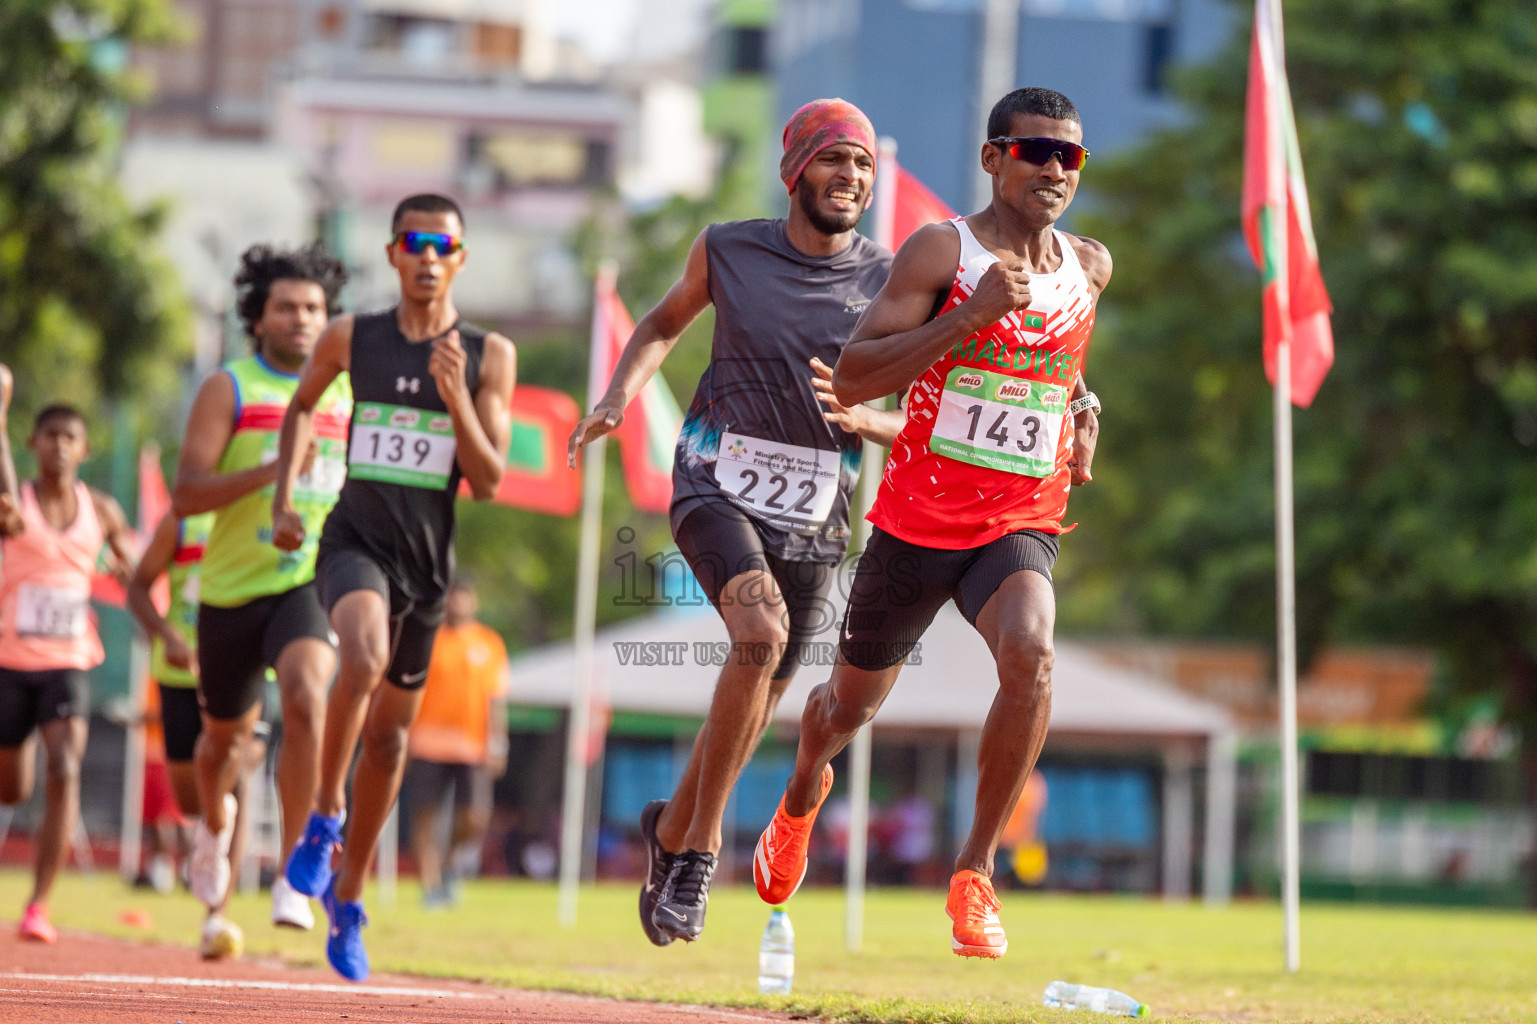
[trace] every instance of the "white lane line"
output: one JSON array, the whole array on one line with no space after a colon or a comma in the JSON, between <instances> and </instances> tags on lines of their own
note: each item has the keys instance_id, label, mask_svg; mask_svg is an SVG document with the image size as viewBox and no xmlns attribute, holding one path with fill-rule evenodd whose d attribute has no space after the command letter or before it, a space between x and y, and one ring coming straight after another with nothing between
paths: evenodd
<instances>
[{"instance_id":1,"label":"white lane line","mask_svg":"<svg viewBox=\"0 0 1537 1024\"><path fill-rule=\"evenodd\" d=\"M18 973L0 973L0 980L123 985L173 986L195 988L263 990L336 994L475 999L505 999L501 993L424 988L267 981L252 979L220 979L96 973L66 974Z\"/></svg>"}]
</instances>

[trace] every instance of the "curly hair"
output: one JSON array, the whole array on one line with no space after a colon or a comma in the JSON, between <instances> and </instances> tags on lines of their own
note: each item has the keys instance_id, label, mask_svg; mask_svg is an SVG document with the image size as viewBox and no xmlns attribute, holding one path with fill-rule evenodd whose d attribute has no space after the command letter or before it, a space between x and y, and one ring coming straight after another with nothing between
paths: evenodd
<instances>
[{"instance_id":1,"label":"curly hair","mask_svg":"<svg viewBox=\"0 0 1537 1024\"><path fill-rule=\"evenodd\" d=\"M334 316L340 312L339 294L349 278L345 265L318 241L296 250L284 251L265 244L252 245L240 257L240 267L235 276L236 308L248 336L256 341L255 325L261 320L273 281L285 279L308 281L320 285L325 295L328 315Z\"/></svg>"}]
</instances>

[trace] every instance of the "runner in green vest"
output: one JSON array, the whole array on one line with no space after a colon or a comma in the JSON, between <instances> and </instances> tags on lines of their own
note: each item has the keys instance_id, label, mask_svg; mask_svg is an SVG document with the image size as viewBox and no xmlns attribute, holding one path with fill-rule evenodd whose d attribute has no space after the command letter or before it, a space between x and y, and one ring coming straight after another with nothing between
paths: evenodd
<instances>
[{"instance_id":1,"label":"runner in green vest","mask_svg":"<svg viewBox=\"0 0 1537 1024\"><path fill-rule=\"evenodd\" d=\"M281 420L298 383L298 372L337 307L337 295L347 276L343 265L318 245L287 252L259 244L244 252L235 280L238 310L256 350L251 356L230 362L206 379L194 400L172 495L177 516L216 512L202 561L197 632L201 671L198 684L203 726L194 761L203 817L196 828L188 878L195 896L211 908L221 904L231 883L229 852L234 829L234 790L256 729L267 668L276 672L282 709L283 741L276 771L285 849L297 840L316 792L326 691L337 664L328 624L314 589L315 544L288 553L273 548L270 514ZM295 508L316 537L344 481L346 433L352 402L349 378L342 376L320 398L314 435L295 494ZM273 923L307 930L315 922L309 902L280 879L272 886Z\"/></svg>"},{"instance_id":2,"label":"runner in green vest","mask_svg":"<svg viewBox=\"0 0 1537 1024\"><path fill-rule=\"evenodd\" d=\"M196 631L199 603L200 565L215 515L207 512L180 520L170 512L163 517L144 552L127 589L127 605L151 642L151 675L159 692L159 720L164 740L167 775L177 808L190 820L201 816L193 758L202 723L198 701ZM200 952L205 959L221 959L238 955L244 944L240 927L223 915L224 903L209 908L201 931ZM250 824L245 797L250 775L265 759L266 722L258 722L258 739L251 744L236 792L238 811L230 859L238 864ZM151 592L163 572L169 577L169 604L162 616Z\"/></svg>"}]
</instances>

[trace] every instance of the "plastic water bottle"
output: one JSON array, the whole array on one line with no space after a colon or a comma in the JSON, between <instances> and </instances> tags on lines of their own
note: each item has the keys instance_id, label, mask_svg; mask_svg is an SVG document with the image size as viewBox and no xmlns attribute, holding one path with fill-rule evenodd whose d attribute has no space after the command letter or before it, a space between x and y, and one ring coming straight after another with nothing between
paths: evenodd
<instances>
[{"instance_id":1,"label":"plastic water bottle","mask_svg":"<svg viewBox=\"0 0 1537 1024\"><path fill-rule=\"evenodd\" d=\"M1043 1006L1072 1010L1088 1010L1093 1012L1134 1017L1141 1017L1149 1015L1148 1006L1123 993L1111 989L1053 981L1046 988L1043 1000Z\"/></svg>"},{"instance_id":2,"label":"plastic water bottle","mask_svg":"<svg viewBox=\"0 0 1537 1024\"><path fill-rule=\"evenodd\" d=\"M790 919L782 907L775 907L772 912L761 938L759 958L759 980L760 994L789 994L792 988L794 969L794 932Z\"/></svg>"}]
</instances>

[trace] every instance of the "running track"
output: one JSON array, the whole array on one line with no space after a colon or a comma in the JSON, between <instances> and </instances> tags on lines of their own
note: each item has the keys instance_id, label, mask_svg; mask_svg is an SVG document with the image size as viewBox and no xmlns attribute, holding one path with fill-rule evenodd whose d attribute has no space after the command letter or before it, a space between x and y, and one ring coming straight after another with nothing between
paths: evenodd
<instances>
[{"instance_id":1,"label":"running track","mask_svg":"<svg viewBox=\"0 0 1537 1024\"><path fill-rule=\"evenodd\" d=\"M191 949L128 943L76 933L64 934L56 947L22 942L7 927L0 934L0 1022L153 1022L159 1024L286 1024L311 1021L398 1022L405 1024L631 1024L769 1024L786 1020L782 1014L626 1002L414 977L377 975L364 985L350 985L328 971L285 967L273 961L246 960L206 964Z\"/></svg>"}]
</instances>

